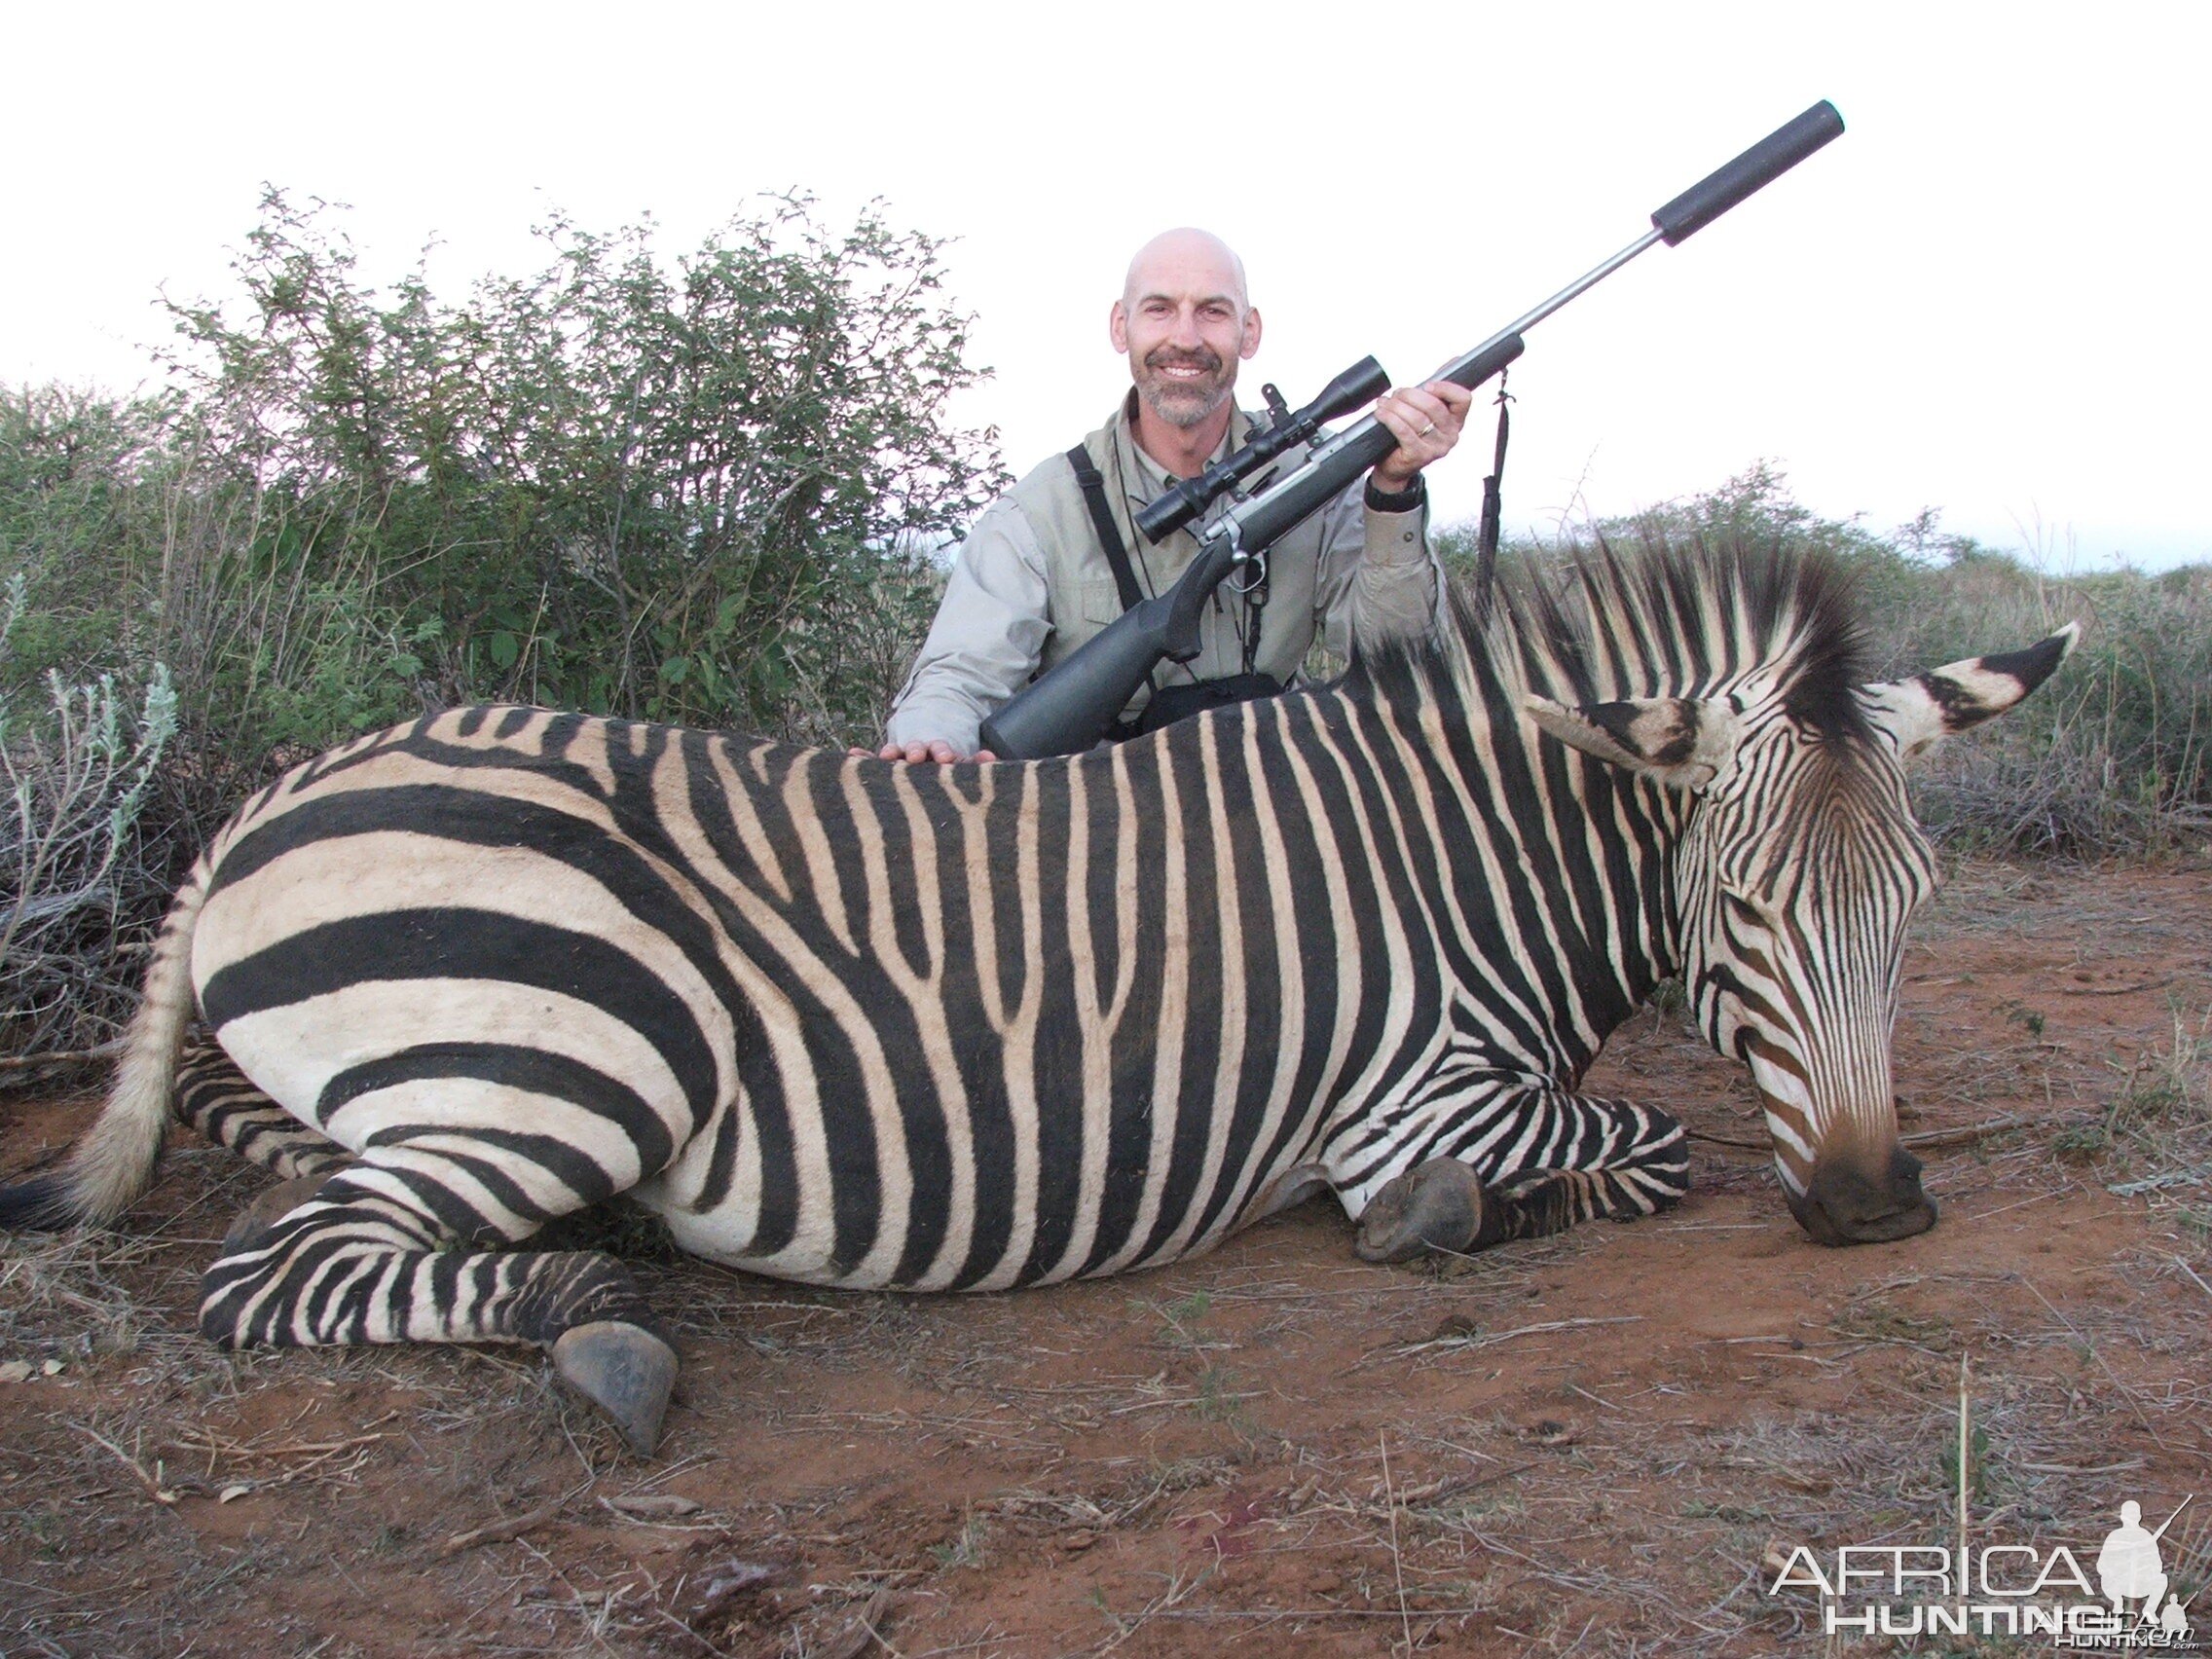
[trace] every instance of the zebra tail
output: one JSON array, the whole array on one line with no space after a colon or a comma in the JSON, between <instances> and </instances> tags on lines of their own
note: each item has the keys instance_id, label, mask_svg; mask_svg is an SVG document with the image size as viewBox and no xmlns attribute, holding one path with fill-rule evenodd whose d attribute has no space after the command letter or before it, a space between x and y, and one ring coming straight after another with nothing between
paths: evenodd
<instances>
[{"instance_id":1,"label":"zebra tail","mask_svg":"<svg viewBox=\"0 0 2212 1659\"><path fill-rule=\"evenodd\" d=\"M122 1060L101 1112L55 1174L0 1189L0 1230L55 1230L78 1223L105 1224L121 1215L151 1184L170 1117L173 1082L183 1042L196 1008L190 974L191 944L210 873L203 858L175 897L155 944L140 1005L126 1034Z\"/></svg>"}]
</instances>

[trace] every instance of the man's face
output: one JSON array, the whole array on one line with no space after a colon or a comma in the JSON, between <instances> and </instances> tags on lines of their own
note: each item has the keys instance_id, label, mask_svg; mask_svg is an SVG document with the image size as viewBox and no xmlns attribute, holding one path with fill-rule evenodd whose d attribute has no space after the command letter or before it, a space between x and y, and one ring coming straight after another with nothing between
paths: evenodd
<instances>
[{"instance_id":1,"label":"man's face","mask_svg":"<svg viewBox=\"0 0 2212 1659\"><path fill-rule=\"evenodd\" d=\"M1115 348L1128 354L1133 381L1143 402L1161 419L1182 429L1198 425L1229 402L1240 361L1257 351L1261 329L1259 314L1246 304L1240 274L1217 244L1192 239L1153 245L1131 270L1126 293L1113 308L1109 326Z\"/></svg>"}]
</instances>

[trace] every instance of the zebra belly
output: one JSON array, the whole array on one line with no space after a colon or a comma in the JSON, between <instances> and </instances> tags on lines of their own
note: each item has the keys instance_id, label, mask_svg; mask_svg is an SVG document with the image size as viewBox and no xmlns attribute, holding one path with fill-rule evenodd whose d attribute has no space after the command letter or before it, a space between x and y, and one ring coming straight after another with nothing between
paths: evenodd
<instances>
[{"instance_id":1,"label":"zebra belly","mask_svg":"<svg viewBox=\"0 0 2212 1659\"><path fill-rule=\"evenodd\" d=\"M1094 1115L1108 1131L1092 1139L1046 1134L1025 1161L1035 1172L1023 1179L1009 1157L1000 1169L918 1178L903 1192L896 1237L853 1231L834 1185L818 1189L805 1175L764 1178L757 1119L740 1108L730 1127L719 1116L664 1172L642 1183L631 1197L664 1219L678 1247L708 1260L772 1277L855 1289L993 1290L1132 1271L1201 1253L1264 1210L1254 1201L1294 1159L1295 1139L1267 1159L1208 1130L1213 1112L1203 1103L1175 1113L1108 1106ZM846 1177L866 1159L832 1160Z\"/></svg>"}]
</instances>

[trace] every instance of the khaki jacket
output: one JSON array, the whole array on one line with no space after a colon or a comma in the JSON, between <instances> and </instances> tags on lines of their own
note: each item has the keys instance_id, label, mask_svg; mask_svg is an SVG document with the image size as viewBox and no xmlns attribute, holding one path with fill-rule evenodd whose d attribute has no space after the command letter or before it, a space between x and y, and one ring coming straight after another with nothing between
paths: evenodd
<instances>
[{"instance_id":1,"label":"khaki jacket","mask_svg":"<svg viewBox=\"0 0 2212 1659\"><path fill-rule=\"evenodd\" d=\"M1029 472L980 516L961 547L934 624L888 721L887 738L898 743L944 739L963 755L975 751L980 721L1038 674L1055 665L1123 613L1119 589L1065 455L1055 455ZM1355 631L1365 638L1420 631L1433 623L1441 583L1425 538L1425 507L1398 514L1370 511L1357 482L1269 550L1269 584L1254 667L1289 684L1318 635L1333 651L1347 653ZM1134 515L1173 482L1135 443L1130 424L1134 391L1107 424L1084 441L1097 467L1140 589L1148 596L1169 589L1199 551L1198 530L1235 503L1224 498L1200 522L1155 545L1134 528ZM1244 668L1235 613L1245 608L1230 578L1203 613L1200 654L1184 666L1162 662L1152 678L1156 686L1235 675ZM1295 469L1305 453L1294 449L1244 486L1247 494ZM1237 410L1218 459L1248 440L1252 418ZM1123 712L1131 717L1150 699L1147 687Z\"/></svg>"}]
</instances>

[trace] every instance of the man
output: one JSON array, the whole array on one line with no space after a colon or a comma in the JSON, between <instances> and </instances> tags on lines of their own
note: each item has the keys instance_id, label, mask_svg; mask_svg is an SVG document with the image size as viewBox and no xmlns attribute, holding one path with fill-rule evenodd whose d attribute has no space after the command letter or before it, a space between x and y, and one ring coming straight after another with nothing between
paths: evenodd
<instances>
[{"instance_id":1,"label":"man","mask_svg":"<svg viewBox=\"0 0 2212 1659\"><path fill-rule=\"evenodd\" d=\"M1134 388L1109 423L1081 446L1097 478L1091 499L1070 457L1055 456L1025 476L979 518L961 549L934 625L889 720L880 757L917 762L994 757L977 750L978 724L1039 672L1053 666L1122 613L1124 595L1099 519L1109 518L1134 590L1146 598L1169 588L1198 551L1193 529L1151 545L1134 528L1134 514L1176 480L1193 476L1247 440L1252 423L1232 401L1239 363L1258 352L1263 330L1236 255L1209 232L1182 228L1161 234L1137 252L1108 320L1112 345L1128 357ZM1400 442L1367 478L1272 546L1264 595L1235 595L1234 576L1205 612L1200 655L1188 665L1162 664L1124 716L1135 719L1157 689L1257 673L1287 684L1319 631L1333 649L1345 650L1355 626L1365 634L1414 633L1432 623L1439 577L1425 539L1426 498L1419 472L1454 448L1472 399L1467 389L1440 382L1390 392L1374 411ZM1249 491L1295 468L1302 456L1294 450L1244 486Z\"/></svg>"}]
</instances>

